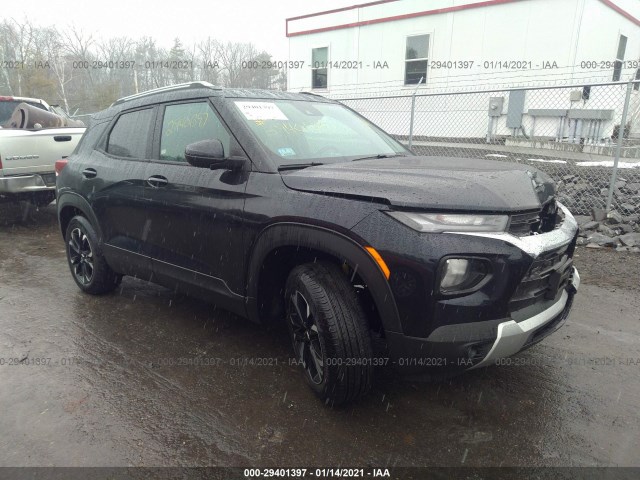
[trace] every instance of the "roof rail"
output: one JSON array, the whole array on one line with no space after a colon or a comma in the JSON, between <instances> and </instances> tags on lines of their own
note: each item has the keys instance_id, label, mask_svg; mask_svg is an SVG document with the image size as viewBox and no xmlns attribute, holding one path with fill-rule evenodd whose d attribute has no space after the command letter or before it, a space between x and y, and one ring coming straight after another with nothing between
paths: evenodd
<instances>
[{"instance_id":1,"label":"roof rail","mask_svg":"<svg viewBox=\"0 0 640 480\"><path fill-rule=\"evenodd\" d=\"M193 88L208 88L220 90L220 87L216 87L211 83L204 81L195 81L191 82L162 87L131 95L119 99L114 102L112 106L136 99L160 93Z\"/></svg>"}]
</instances>

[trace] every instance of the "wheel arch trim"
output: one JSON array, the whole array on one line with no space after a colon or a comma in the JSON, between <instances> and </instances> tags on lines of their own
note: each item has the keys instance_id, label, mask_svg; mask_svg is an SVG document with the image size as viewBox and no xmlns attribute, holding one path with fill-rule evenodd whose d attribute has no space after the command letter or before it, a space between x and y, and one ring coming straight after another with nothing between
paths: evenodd
<instances>
[{"instance_id":1,"label":"wheel arch trim","mask_svg":"<svg viewBox=\"0 0 640 480\"><path fill-rule=\"evenodd\" d=\"M98 236L99 241L102 242L103 238L99 223L88 201L83 197L73 192L63 192L58 196L57 203L57 211L58 221L61 232L64 238L66 232L63 231L61 214L64 209L68 207L72 207L82 212L87 219L88 219L95 230Z\"/></svg>"},{"instance_id":2,"label":"wheel arch trim","mask_svg":"<svg viewBox=\"0 0 640 480\"><path fill-rule=\"evenodd\" d=\"M310 248L338 258L343 258L357 267L357 272L368 286L386 332L402 332L397 307L388 281L379 266L363 246L348 236L330 229L323 227L293 222L281 222L270 225L260 232L252 248L247 268L247 311L251 320L259 322L258 289L262 265L271 252L281 247L297 247Z\"/></svg>"}]
</instances>

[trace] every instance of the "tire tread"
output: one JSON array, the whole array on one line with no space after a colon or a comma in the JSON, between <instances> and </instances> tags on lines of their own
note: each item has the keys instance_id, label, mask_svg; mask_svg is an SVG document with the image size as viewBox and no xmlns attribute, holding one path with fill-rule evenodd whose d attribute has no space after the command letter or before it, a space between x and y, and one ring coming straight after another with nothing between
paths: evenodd
<instances>
[{"instance_id":1,"label":"tire tread","mask_svg":"<svg viewBox=\"0 0 640 480\"><path fill-rule=\"evenodd\" d=\"M363 359L363 364L337 366L333 374L338 376L325 387L324 400L334 405L349 403L364 396L371 389L373 370L370 361L372 354L371 340L365 314L359 302L355 291L345 276L335 264L324 262L318 262L298 266L291 272L287 286L288 293L297 278L307 288L329 331L324 341L331 341L331 352L335 357L345 359Z\"/></svg>"}]
</instances>

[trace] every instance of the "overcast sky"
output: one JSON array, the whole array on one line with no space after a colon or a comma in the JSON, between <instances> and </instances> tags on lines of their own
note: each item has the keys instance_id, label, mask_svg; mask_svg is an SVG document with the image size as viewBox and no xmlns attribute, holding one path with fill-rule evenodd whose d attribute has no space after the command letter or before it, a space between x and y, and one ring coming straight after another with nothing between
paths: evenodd
<instances>
[{"instance_id":1,"label":"overcast sky","mask_svg":"<svg viewBox=\"0 0 640 480\"><path fill-rule=\"evenodd\" d=\"M135 38L147 35L156 38L160 45L169 48L177 36L186 44L203 39L209 36L225 41L250 42L272 54L274 60L286 60L288 56L288 42L285 36L285 18L364 2L351 0L325 0L321 2L298 0L212 0L205 2L191 2L187 0L168 2L156 0L96 0L81 2L71 2L67 0L26 0L20 1L2 0L1 17L20 20L26 17L37 25L55 25L61 28L66 25L74 24L99 37L129 36Z\"/></svg>"},{"instance_id":2,"label":"overcast sky","mask_svg":"<svg viewBox=\"0 0 640 480\"><path fill-rule=\"evenodd\" d=\"M272 54L274 60L286 60L288 56L288 42L285 36L285 18L366 2L363 0L325 0L321 2L306 0L209 0L205 2L194 2L187 0L168 2L156 0L94 0L87 2L72 2L68 0L1 0L2 4L2 16L19 20L26 17L40 25L56 25L62 28L66 25L74 24L97 37L127 36L137 38L145 35L155 37L162 47L170 48L175 37L179 37L185 45L211 36L224 41L250 42ZM640 0L613 0L620 6L640 18ZM426 10L430 0L424 0Z\"/></svg>"}]
</instances>

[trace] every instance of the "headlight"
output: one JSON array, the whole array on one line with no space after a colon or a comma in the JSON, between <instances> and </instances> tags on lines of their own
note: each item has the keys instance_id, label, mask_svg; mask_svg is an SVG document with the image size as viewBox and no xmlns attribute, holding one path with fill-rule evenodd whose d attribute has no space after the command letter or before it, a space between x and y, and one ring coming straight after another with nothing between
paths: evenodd
<instances>
[{"instance_id":1,"label":"headlight","mask_svg":"<svg viewBox=\"0 0 640 480\"><path fill-rule=\"evenodd\" d=\"M486 259L474 258L448 258L443 260L440 266L439 283L439 287L440 293L449 294L470 291L479 287L490 274L490 264Z\"/></svg>"},{"instance_id":2,"label":"headlight","mask_svg":"<svg viewBox=\"0 0 640 480\"><path fill-rule=\"evenodd\" d=\"M393 211L388 211L387 214L406 225L419 232L430 232L434 233L445 232L504 232L507 226L509 217L505 215L460 214L417 213Z\"/></svg>"}]
</instances>

